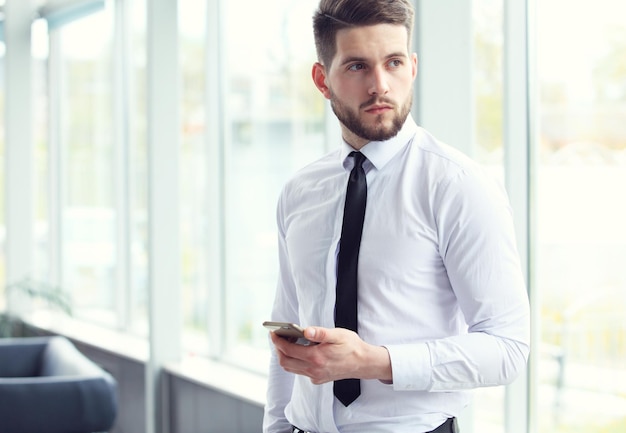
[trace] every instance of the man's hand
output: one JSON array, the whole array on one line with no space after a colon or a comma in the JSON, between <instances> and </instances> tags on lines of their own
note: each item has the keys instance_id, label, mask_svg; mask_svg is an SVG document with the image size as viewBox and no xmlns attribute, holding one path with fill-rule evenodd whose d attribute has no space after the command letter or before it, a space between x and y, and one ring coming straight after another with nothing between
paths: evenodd
<instances>
[{"instance_id":1,"label":"man's hand","mask_svg":"<svg viewBox=\"0 0 626 433\"><path fill-rule=\"evenodd\" d=\"M280 365L288 372L308 376L313 384L322 384L336 380L349 378L370 379L378 379L386 383L390 383L392 376L391 364L387 350L383 347L371 345L365 342L354 332L346 329L337 328L307 327L305 331L305 337L309 340L320 344L308 346L304 346L292 343L272 332L271 337L276 348Z\"/></svg>"}]
</instances>

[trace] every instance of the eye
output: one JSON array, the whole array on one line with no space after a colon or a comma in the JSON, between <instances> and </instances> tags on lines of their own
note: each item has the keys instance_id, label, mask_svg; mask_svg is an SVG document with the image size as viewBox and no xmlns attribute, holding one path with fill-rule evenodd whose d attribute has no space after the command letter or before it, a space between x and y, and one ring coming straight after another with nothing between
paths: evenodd
<instances>
[{"instance_id":1,"label":"eye","mask_svg":"<svg viewBox=\"0 0 626 433\"><path fill-rule=\"evenodd\" d=\"M356 71L363 70L365 67L365 65L361 63L355 63L357 64L350 65L348 69L348 70L352 71Z\"/></svg>"},{"instance_id":2,"label":"eye","mask_svg":"<svg viewBox=\"0 0 626 433\"><path fill-rule=\"evenodd\" d=\"M388 63L389 67L393 68L397 68L401 66L404 63L399 59L393 59Z\"/></svg>"}]
</instances>

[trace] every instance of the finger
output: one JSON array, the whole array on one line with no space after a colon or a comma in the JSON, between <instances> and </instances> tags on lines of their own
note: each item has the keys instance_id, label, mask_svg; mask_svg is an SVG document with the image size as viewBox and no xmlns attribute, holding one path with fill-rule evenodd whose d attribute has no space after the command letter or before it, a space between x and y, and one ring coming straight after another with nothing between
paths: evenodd
<instances>
[{"instance_id":1,"label":"finger","mask_svg":"<svg viewBox=\"0 0 626 433\"><path fill-rule=\"evenodd\" d=\"M297 339L293 339L285 338L280 336L274 332L271 332L271 339L280 355L290 358L301 360L306 360L308 356L307 352L308 346L301 345L296 343Z\"/></svg>"},{"instance_id":2,"label":"finger","mask_svg":"<svg viewBox=\"0 0 626 433\"><path fill-rule=\"evenodd\" d=\"M309 340L318 343L336 343L337 341L336 329L332 329L328 328L311 326L312 327L307 327L304 331L305 337Z\"/></svg>"},{"instance_id":3,"label":"finger","mask_svg":"<svg viewBox=\"0 0 626 433\"><path fill-rule=\"evenodd\" d=\"M306 358L300 349L304 348L304 346L291 343L279 342L279 344L276 351L279 365L287 372L306 375L306 372L310 365Z\"/></svg>"},{"instance_id":4,"label":"finger","mask_svg":"<svg viewBox=\"0 0 626 433\"><path fill-rule=\"evenodd\" d=\"M272 332L274 331L270 332L270 337L275 347L279 352L284 353L286 352L289 343L288 340L278 335L274 332Z\"/></svg>"}]
</instances>

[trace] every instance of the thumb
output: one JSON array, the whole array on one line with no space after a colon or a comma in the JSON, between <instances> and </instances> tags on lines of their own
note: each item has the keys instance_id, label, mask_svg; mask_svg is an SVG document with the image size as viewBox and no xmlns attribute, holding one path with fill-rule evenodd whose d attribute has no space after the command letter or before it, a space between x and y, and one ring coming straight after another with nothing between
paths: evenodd
<instances>
[{"instance_id":1,"label":"thumb","mask_svg":"<svg viewBox=\"0 0 626 433\"><path fill-rule=\"evenodd\" d=\"M332 335L334 330L332 329L321 327L311 326L304 329L304 334L307 339L313 342L320 343L334 343L336 339Z\"/></svg>"}]
</instances>

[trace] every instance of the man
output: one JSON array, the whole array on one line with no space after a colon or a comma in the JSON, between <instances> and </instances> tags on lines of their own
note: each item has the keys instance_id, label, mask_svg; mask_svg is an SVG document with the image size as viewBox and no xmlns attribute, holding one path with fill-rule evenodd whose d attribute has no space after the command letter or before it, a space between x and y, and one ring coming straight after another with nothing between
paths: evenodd
<instances>
[{"instance_id":1,"label":"man","mask_svg":"<svg viewBox=\"0 0 626 433\"><path fill-rule=\"evenodd\" d=\"M339 121L344 142L340 148L299 171L284 187L277 208L280 274L271 320L299 323L314 345L304 346L270 332L273 347L264 422L264 432L376 432L413 433L457 431L454 419L468 403L468 389L508 384L525 368L529 349L529 323L528 300L516 248L511 213L505 193L470 160L417 126L409 114L417 68L417 54L409 54L414 15L410 0L322 0L314 16L314 32L319 62L312 67L313 82L329 101ZM343 219L353 204L345 185L360 173L361 161L366 180L366 204L357 262L358 319L355 327L343 325L344 266L341 251L348 248L346 232L357 224ZM339 383L356 383L350 398L340 397Z\"/></svg>"}]
</instances>

